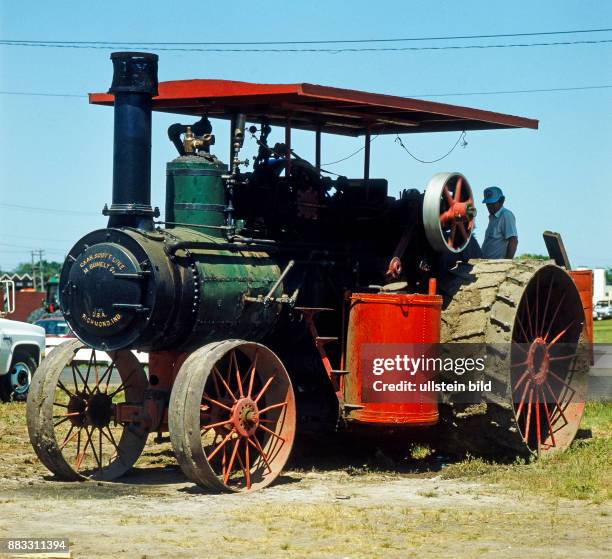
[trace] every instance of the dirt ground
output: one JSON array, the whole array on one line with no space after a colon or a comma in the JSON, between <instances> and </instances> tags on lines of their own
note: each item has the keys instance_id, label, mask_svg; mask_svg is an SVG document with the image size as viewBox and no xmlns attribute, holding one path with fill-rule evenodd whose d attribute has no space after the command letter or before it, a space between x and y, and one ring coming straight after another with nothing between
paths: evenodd
<instances>
[{"instance_id":1,"label":"dirt ground","mask_svg":"<svg viewBox=\"0 0 612 559\"><path fill-rule=\"evenodd\" d=\"M607 500L572 500L533 494L526 488L519 490L482 482L443 478L445 457L433 456L413 467L378 469L362 465L355 456L313 469L307 457L289 470L271 488L251 494L211 495L186 481L174 462L169 444L149 444L136 469L118 482L59 483L38 463L27 439L23 404L9 404L0 408L0 537L69 537L73 558L109 557L150 558L166 557L249 558L305 557L318 559L480 557L605 557L609 551L612 508Z\"/></svg>"}]
</instances>

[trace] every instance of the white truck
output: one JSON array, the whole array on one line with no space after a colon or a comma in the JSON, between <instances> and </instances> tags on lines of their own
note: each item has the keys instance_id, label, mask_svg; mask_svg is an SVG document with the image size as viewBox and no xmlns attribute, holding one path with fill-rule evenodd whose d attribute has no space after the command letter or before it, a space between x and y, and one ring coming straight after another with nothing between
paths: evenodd
<instances>
[{"instance_id":1,"label":"white truck","mask_svg":"<svg viewBox=\"0 0 612 559\"><path fill-rule=\"evenodd\" d=\"M3 281L4 304L0 312L0 401L26 400L32 377L44 354L45 346L45 330L40 327L27 323L10 320L3 317L14 312L14 284L10 281Z\"/></svg>"}]
</instances>

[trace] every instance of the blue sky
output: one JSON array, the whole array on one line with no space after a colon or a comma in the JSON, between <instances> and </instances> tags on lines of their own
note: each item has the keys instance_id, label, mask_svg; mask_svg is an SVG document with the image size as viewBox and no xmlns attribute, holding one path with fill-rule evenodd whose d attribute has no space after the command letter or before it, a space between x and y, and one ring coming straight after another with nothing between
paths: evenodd
<instances>
[{"instance_id":1,"label":"blue sky","mask_svg":"<svg viewBox=\"0 0 612 559\"><path fill-rule=\"evenodd\" d=\"M288 3L224 2L175 3L157 0L122 2L14 2L0 0L0 39L99 41L217 41L306 40L414 37L547 31L612 27L612 3L600 1L409 1L292 2ZM442 162L428 165L415 162L394 143L394 136L380 137L372 145L371 176L388 178L392 194L406 187L424 189L431 175L444 170L464 173L479 196L486 185L500 185L506 193L508 206L516 213L519 232L519 252L545 252L541 234L546 229L561 232L573 265L612 266L612 88L585 91L432 97L436 100L540 119L540 130L468 131L466 148L458 148ZM587 86L612 84L612 44L497 49L325 54L303 53L210 53L158 51L160 79L217 78L274 83L308 82L406 96ZM0 269L5 270L30 259L30 249L45 249L45 258L58 260L81 235L107 223L99 211L110 200L112 169L112 109L88 105L85 97L47 97L0 94L0 203L69 210L75 214L51 213L0 207ZM108 50L0 46L0 91L81 94L109 89L112 71ZM156 114L154 120L152 181L154 204L163 207L165 163L176 155L164 132L169 124L186 118ZM459 133L404 135L404 144L422 159L433 159L449 150ZM323 162L336 160L362 146L361 140L323 136ZM353 177L362 173L362 158L357 156L329 169ZM297 133L293 147L304 157L313 157L313 134ZM217 122L217 155L226 161L227 126ZM524 42L559 39L541 38L450 41L440 44ZM484 205L477 219L480 240L487 222ZM244 156L255 152L254 146L247 141ZM588 38L612 38L612 32ZM271 138L282 140L280 129Z\"/></svg>"}]
</instances>

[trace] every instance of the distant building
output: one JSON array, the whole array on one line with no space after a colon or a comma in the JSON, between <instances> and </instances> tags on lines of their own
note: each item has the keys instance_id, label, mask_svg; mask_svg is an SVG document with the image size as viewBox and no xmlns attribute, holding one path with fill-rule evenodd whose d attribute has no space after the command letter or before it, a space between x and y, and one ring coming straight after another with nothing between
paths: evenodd
<instances>
[{"instance_id":1,"label":"distant building","mask_svg":"<svg viewBox=\"0 0 612 559\"><path fill-rule=\"evenodd\" d=\"M25 289L34 289L34 284L32 276L29 274L13 274L5 273L0 276L0 282L5 280L9 280L14 282L15 286L15 290L18 291Z\"/></svg>"}]
</instances>

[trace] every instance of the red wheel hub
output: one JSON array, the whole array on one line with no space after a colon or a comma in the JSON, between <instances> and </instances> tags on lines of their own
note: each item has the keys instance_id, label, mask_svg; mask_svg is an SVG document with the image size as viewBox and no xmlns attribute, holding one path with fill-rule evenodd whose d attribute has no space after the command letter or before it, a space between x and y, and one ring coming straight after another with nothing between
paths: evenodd
<instances>
[{"instance_id":1,"label":"red wheel hub","mask_svg":"<svg viewBox=\"0 0 612 559\"><path fill-rule=\"evenodd\" d=\"M550 358L546 341L542 337L537 337L529 347L527 357L527 367L532 381L538 385L542 385L546 380L549 368Z\"/></svg>"},{"instance_id":2,"label":"red wheel hub","mask_svg":"<svg viewBox=\"0 0 612 559\"><path fill-rule=\"evenodd\" d=\"M230 420L233 427L240 436L249 437L255 433L259 425L259 411L255 401L248 397L243 397L236 401L232 408L232 412L230 416Z\"/></svg>"}]
</instances>

